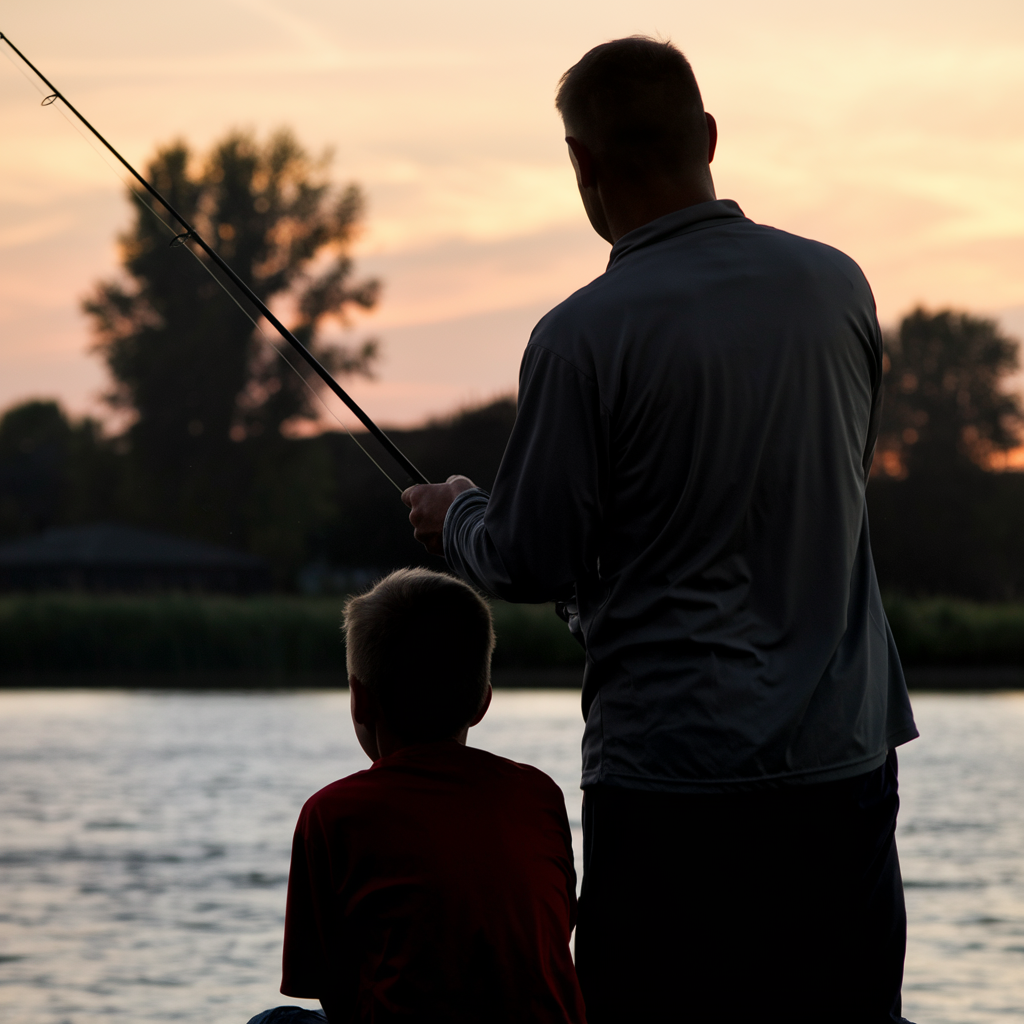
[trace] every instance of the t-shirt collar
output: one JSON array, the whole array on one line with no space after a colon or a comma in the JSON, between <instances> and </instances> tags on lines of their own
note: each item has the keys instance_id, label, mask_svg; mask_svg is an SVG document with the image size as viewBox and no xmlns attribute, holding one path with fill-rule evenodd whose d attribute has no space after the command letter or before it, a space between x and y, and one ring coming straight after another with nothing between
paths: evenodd
<instances>
[{"instance_id":1,"label":"t-shirt collar","mask_svg":"<svg viewBox=\"0 0 1024 1024\"><path fill-rule=\"evenodd\" d=\"M678 234L702 222L724 218L743 218L744 214L738 204L732 200L724 199L699 203L662 216L623 235L612 247L608 267L609 269L629 253Z\"/></svg>"},{"instance_id":2,"label":"t-shirt collar","mask_svg":"<svg viewBox=\"0 0 1024 1024\"><path fill-rule=\"evenodd\" d=\"M465 749L465 744L460 744L454 739L425 741L406 745L393 752L374 761L369 771L383 765L398 764L414 761L443 757Z\"/></svg>"}]
</instances>

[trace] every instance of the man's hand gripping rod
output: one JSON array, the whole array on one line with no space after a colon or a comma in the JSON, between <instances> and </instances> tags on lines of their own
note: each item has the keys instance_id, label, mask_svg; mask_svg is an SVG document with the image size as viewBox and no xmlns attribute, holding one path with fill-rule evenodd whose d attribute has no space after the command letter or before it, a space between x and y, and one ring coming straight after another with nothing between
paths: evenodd
<instances>
[{"instance_id":1,"label":"man's hand gripping rod","mask_svg":"<svg viewBox=\"0 0 1024 1024\"><path fill-rule=\"evenodd\" d=\"M427 479L338 383L302 342L289 331L254 292L210 246L160 192L136 171L132 166L1 31L0 37L52 92L42 101L45 106L59 99L153 197L164 206L185 231L178 238L183 242L192 238L290 345L295 349L331 390L355 415L415 483L429 483Z\"/></svg>"}]
</instances>

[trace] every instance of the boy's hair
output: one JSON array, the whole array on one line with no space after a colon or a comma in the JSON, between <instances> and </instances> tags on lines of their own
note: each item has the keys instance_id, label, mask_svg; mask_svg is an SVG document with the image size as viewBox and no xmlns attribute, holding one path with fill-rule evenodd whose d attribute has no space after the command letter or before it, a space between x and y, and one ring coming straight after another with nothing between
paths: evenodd
<instances>
[{"instance_id":1,"label":"boy's hair","mask_svg":"<svg viewBox=\"0 0 1024 1024\"><path fill-rule=\"evenodd\" d=\"M348 599L344 611L348 671L373 693L389 726L404 742L426 742L454 737L482 708L490 678L490 662L495 642L490 607L471 587L453 577L417 567L394 571L366 593Z\"/></svg>"},{"instance_id":2,"label":"boy's hair","mask_svg":"<svg viewBox=\"0 0 1024 1024\"><path fill-rule=\"evenodd\" d=\"M611 41L593 48L561 77L555 103L568 131L589 147L597 159L627 179L641 180L653 171L673 175L701 166L708 154L708 131L700 91L688 60L672 43L638 35Z\"/></svg>"}]
</instances>

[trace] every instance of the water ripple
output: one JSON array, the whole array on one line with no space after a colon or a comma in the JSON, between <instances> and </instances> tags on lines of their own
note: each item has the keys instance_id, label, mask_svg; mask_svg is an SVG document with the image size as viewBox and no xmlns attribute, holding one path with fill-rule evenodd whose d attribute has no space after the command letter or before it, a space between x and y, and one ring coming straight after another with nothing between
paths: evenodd
<instances>
[{"instance_id":1,"label":"water ripple","mask_svg":"<svg viewBox=\"0 0 1024 1024\"><path fill-rule=\"evenodd\" d=\"M294 821L305 798L328 782L367 765L351 734L345 693L218 694L0 691L0 1017L8 1024L108 1024L119 1019L241 1024L260 1009L286 1001L277 993L288 858ZM918 695L914 703L923 738L900 751L903 807L898 835L910 918L904 1013L928 1024L990 1024L1024 1017L1024 701L1020 695L966 696ZM471 742L548 770L564 788L578 856L580 850L579 693L505 693L500 693Z\"/></svg>"}]
</instances>

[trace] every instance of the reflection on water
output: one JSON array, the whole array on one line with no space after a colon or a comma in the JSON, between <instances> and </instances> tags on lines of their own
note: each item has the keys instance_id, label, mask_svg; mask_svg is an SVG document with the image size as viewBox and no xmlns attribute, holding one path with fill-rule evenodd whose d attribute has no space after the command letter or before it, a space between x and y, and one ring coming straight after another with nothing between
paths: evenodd
<instances>
[{"instance_id":1,"label":"reflection on water","mask_svg":"<svg viewBox=\"0 0 1024 1024\"><path fill-rule=\"evenodd\" d=\"M0 1018L13 1024L93 1024L114 1015L133 1019L243 1022L259 1009L285 1000L277 994L285 889L291 834L300 805L316 789L369 763L353 739L346 693L194 695L104 692L0 693ZM565 786L579 826L579 697L572 693L501 694L472 741L541 765Z\"/></svg>"},{"instance_id":2,"label":"reflection on water","mask_svg":"<svg viewBox=\"0 0 1024 1024\"><path fill-rule=\"evenodd\" d=\"M93 1024L115 1018L240 1024L260 1008L285 1000L276 994L290 831L303 800L318 787L367 763L351 735L345 693L195 695L104 692L0 693L0 1016L14 1024ZM900 840L911 922L905 1013L920 1024L976 1024L1024 1018L1024 749L1024 696L919 695L914 702L924 738L901 750L903 809ZM579 855L579 694L559 692L501 692L470 742L541 767L555 777L565 790Z\"/></svg>"},{"instance_id":3,"label":"reflection on water","mask_svg":"<svg viewBox=\"0 0 1024 1024\"><path fill-rule=\"evenodd\" d=\"M968 1024L1024 1020L1024 694L994 695L917 695L913 703L922 738L901 749L902 813L898 835L909 916L909 946L904 990L905 1014L921 1024Z\"/></svg>"}]
</instances>

